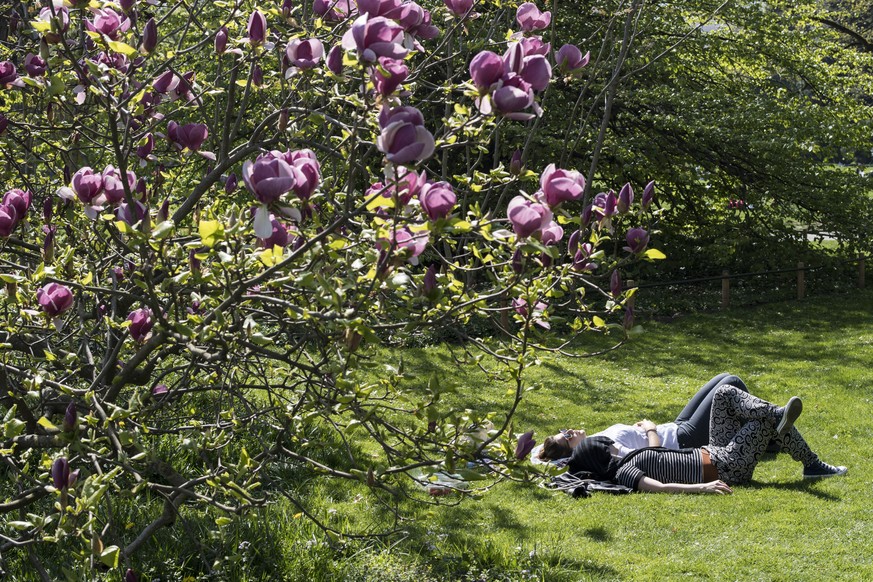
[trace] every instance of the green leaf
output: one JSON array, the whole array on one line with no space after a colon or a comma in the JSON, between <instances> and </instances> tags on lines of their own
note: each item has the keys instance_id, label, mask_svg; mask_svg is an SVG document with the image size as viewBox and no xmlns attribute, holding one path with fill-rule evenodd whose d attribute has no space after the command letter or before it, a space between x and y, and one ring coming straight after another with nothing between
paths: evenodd
<instances>
[{"instance_id":1,"label":"green leaf","mask_svg":"<svg viewBox=\"0 0 873 582\"><path fill-rule=\"evenodd\" d=\"M652 248L647 250L644 254L645 258L653 260L658 260L665 259L666 255L657 249Z\"/></svg>"},{"instance_id":2,"label":"green leaf","mask_svg":"<svg viewBox=\"0 0 873 582\"><path fill-rule=\"evenodd\" d=\"M162 221L159 225L158 224L152 232L151 238L154 240L162 240L168 237L174 232L175 226L174 222L170 219Z\"/></svg>"},{"instance_id":3,"label":"green leaf","mask_svg":"<svg viewBox=\"0 0 873 582\"><path fill-rule=\"evenodd\" d=\"M114 546L109 546L104 549L100 556L100 561L107 566L111 568L117 568L118 566L120 554L120 547L112 545Z\"/></svg>"},{"instance_id":4,"label":"green leaf","mask_svg":"<svg viewBox=\"0 0 873 582\"><path fill-rule=\"evenodd\" d=\"M119 41L112 41L110 40L106 42L108 46L112 51L123 54L126 56L130 56L137 53L137 49L123 42Z\"/></svg>"},{"instance_id":5,"label":"green leaf","mask_svg":"<svg viewBox=\"0 0 873 582\"><path fill-rule=\"evenodd\" d=\"M59 429L45 417L43 415L36 423L42 426L48 430L53 431L59 431Z\"/></svg>"},{"instance_id":6,"label":"green leaf","mask_svg":"<svg viewBox=\"0 0 873 582\"><path fill-rule=\"evenodd\" d=\"M232 523L233 521L231 518L227 517L219 517L215 519L215 523L220 527L223 527Z\"/></svg>"},{"instance_id":7,"label":"green leaf","mask_svg":"<svg viewBox=\"0 0 873 582\"><path fill-rule=\"evenodd\" d=\"M222 223L216 220L201 220L198 226L200 236L203 245L211 249L217 242L223 238L224 234L224 227Z\"/></svg>"}]
</instances>

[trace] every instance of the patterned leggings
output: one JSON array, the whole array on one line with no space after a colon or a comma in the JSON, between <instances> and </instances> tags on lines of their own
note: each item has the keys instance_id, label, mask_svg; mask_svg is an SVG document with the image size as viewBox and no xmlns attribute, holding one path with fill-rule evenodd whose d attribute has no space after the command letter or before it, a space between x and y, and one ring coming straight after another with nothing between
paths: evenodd
<instances>
[{"instance_id":1,"label":"patterned leggings","mask_svg":"<svg viewBox=\"0 0 873 582\"><path fill-rule=\"evenodd\" d=\"M773 440L780 446L780 450L806 466L819 459L811 450L795 427L778 438L776 428L782 416L783 408L751 395L732 385L722 385L717 388L714 394L710 423L710 444L706 446L722 480L729 484L740 484L749 482L760 457L766 450L769 442Z\"/></svg>"}]
</instances>

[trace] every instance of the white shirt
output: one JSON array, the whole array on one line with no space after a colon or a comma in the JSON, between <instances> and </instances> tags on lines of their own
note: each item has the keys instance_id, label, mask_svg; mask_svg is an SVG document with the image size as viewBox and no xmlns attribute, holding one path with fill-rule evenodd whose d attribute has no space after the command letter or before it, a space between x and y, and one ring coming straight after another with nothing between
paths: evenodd
<instances>
[{"instance_id":1,"label":"white shirt","mask_svg":"<svg viewBox=\"0 0 873 582\"><path fill-rule=\"evenodd\" d=\"M618 457L622 458L632 451L649 446L645 432L642 428L630 425L616 424L590 436L605 436L613 440L619 451ZM676 450L680 449L677 435L678 425L674 423L656 424L656 431L661 439L663 447Z\"/></svg>"}]
</instances>

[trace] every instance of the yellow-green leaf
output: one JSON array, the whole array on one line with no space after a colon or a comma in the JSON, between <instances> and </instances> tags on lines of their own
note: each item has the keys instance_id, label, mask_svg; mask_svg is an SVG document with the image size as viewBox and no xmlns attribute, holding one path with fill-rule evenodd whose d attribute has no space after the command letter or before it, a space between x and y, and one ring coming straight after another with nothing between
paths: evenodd
<instances>
[{"instance_id":1,"label":"yellow-green leaf","mask_svg":"<svg viewBox=\"0 0 873 582\"><path fill-rule=\"evenodd\" d=\"M665 259L666 255L657 249L651 248L646 251L644 255L647 259L658 260Z\"/></svg>"},{"instance_id":2,"label":"yellow-green leaf","mask_svg":"<svg viewBox=\"0 0 873 582\"><path fill-rule=\"evenodd\" d=\"M119 560L120 552L120 547L112 545L104 549L100 556L100 561L107 566L111 568L117 568Z\"/></svg>"},{"instance_id":3,"label":"yellow-green leaf","mask_svg":"<svg viewBox=\"0 0 873 582\"><path fill-rule=\"evenodd\" d=\"M216 220L201 220L198 227L202 242L205 247L212 248L224 235L224 229L223 224Z\"/></svg>"},{"instance_id":4,"label":"yellow-green leaf","mask_svg":"<svg viewBox=\"0 0 873 582\"><path fill-rule=\"evenodd\" d=\"M135 48L123 42L119 41L112 41L110 40L106 42L108 46L112 51L124 54L126 56L130 56L136 53L137 51Z\"/></svg>"},{"instance_id":5,"label":"yellow-green leaf","mask_svg":"<svg viewBox=\"0 0 873 582\"><path fill-rule=\"evenodd\" d=\"M41 426L49 430L55 431L59 431L59 429L45 417L43 416L36 422Z\"/></svg>"},{"instance_id":6,"label":"yellow-green leaf","mask_svg":"<svg viewBox=\"0 0 873 582\"><path fill-rule=\"evenodd\" d=\"M606 325L606 323L603 319L598 316L594 316L592 320L593 320L593 324L597 327L602 327Z\"/></svg>"}]
</instances>

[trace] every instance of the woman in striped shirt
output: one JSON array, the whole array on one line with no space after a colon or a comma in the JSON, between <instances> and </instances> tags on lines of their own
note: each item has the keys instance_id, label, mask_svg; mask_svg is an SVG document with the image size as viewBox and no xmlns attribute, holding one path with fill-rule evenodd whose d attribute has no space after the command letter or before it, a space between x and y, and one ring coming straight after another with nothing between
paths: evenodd
<instances>
[{"instance_id":1,"label":"woman in striped shirt","mask_svg":"<svg viewBox=\"0 0 873 582\"><path fill-rule=\"evenodd\" d=\"M613 455L622 457L635 450L650 446L661 446L671 449L676 449L703 446L709 442L709 427L712 405L715 389L722 385L729 384L747 392L746 384L737 376L725 372L714 377L697 391L673 422L656 424L648 420L641 420L633 425L615 424L590 436L606 436L613 441ZM568 429L557 435L546 438L544 443L533 451L534 462L557 461L558 465L566 464L561 460L570 457L573 448L587 436L584 430Z\"/></svg>"},{"instance_id":2,"label":"woman in striped shirt","mask_svg":"<svg viewBox=\"0 0 873 582\"><path fill-rule=\"evenodd\" d=\"M722 385L715 390L711 415L709 444L700 448L673 450L658 448L642 448L619 461L611 452L612 440L606 437L585 438L575 447L568 463L568 471L589 478L618 483L639 491L681 493L687 492L729 494L733 485L746 483L751 480L756 464L772 439L781 449L803 464L805 478L817 478L846 474L846 467L835 467L822 462L811 450L793 424L802 411L802 402L794 396L784 407L776 406L730 385Z\"/></svg>"}]
</instances>

